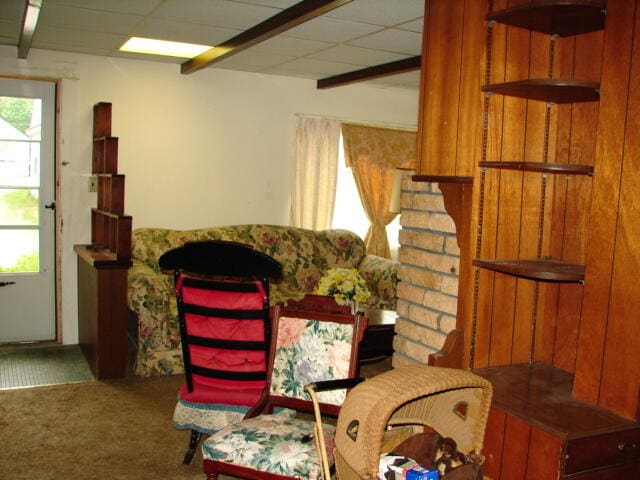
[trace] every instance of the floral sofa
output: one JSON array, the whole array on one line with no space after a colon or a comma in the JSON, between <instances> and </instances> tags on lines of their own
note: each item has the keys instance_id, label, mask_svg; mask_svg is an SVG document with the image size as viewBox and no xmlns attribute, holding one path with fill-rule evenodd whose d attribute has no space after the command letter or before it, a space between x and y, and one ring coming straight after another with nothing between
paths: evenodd
<instances>
[{"instance_id":1,"label":"floral sofa","mask_svg":"<svg viewBox=\"0 0 640 480\"><path fill-rule=\"evenodd\" d=\"M131 312L129 332L135 352L135 374L145 376L179 373L183 371L179 328L172 273L159 269L158 260L162 254L189 241L208 240L226 240L248 244L278 260L283 266L283 278L270 284L271 304L313 293L318 282L330 268L340 267L357 268L367 283L372 294L367 304L378 308L395 309L396 295L396 262L365 253L364 242L354 233L344 230L315 231L292 227L268 225L237 225L184 231L156 228L142 228L134 230L132 236L132 266L128 273L128 306Z\"/></svg>"}]
</instances>

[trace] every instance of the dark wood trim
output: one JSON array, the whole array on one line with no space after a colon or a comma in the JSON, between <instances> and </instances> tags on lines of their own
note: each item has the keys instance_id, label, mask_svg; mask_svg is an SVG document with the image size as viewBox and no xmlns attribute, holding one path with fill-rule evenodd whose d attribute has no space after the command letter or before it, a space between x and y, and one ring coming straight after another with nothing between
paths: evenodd
<instances>
[{"instance_id":1,"label":"dark wood trim","mask_svg":"<svg viewBox=\"0 0 640 480\"><path fill-rule=\"evenodd\" d=\"M303 0L228 40L193 58L181 64L181 74L188 74L209 66L270 38L352 1L354 0Z\"/></svg>"},{"instance_id":2,"label":"dark wood trim","mask_svg":"<svg viewBox=\"0 0 640 480\"><path fill-rule=\"evenodd\" d=\"M490 13L486 16L487 20L563 37L581 34L604 29L606 13L606 3L601 0L543 0L530 4L520 5Z\"/></svg>"},{"instance_id":3,"label":"dark wood trim","mask_svg":"<svg viewBox=\"0 0 640 480\"><path fill-rule=\"evenodd\" d=\"M471 263L478 267L513 276L535 280L557 282L580 282L584 280L585 268L583 265L578 265L552 260L498 260L476 259Z\"/></svg>"},{"instance_id":4,"label":"dark wood trim","mask_svg":"<svg viewBox=\"0 0 640 480\"><path fill-rule=\"evenodd\" d=\"M463 363L464 349L464 332L460 329L454 329L448 333L443 346L440 350L429 355L428 360L428 365L431 366L464 369Z\"/></svg>"},{"instance_id":5,"label":"dark wood trim","mask_svg":"<svg viewBox=\"0 0 640 480\"><path fill-rule=\"evenodd\" d=\"M18 58L26 59L28 55L37 24L42 4L42 0L27 0L25 3L25 8L18 46Z\"/></svg>"},{"instance_id":6,"label":"dark wood trim","mask_svg":"<svg viewBox=\"0 0 640 480\"><path fill-rule=\"evenodd\" d=\"M571 164L544 162L512 162L491 161L479 162L481 168L505 169L535 172L550 173L561 173L579 175L592 175L594 169L592 165Z\"/></svg>"},{"instance_id":7,"label":"dark wood trim","mask_svg":"<svg viewBox=\"0 0 640 480\"><path fill-rule=\"evenodd\" d=\"M383 77L421 69L421 56L415 56L404 59L341 74L317 80L317 89L326 89Z\"/></svg>"},{"instance_id":8,"label":"dark wood trim","mask_svg":"<svg viewBox=\"0 0 640 480\"><path fill-rule=\"evenodd\" d=\"M482 87L482 91L489 92L509 96L557 103L559 104L592 101L599 101L599 83L586 80L580 80L561 78L533 78L531 79L486 85Z\"/></svg>"},{"instance_id":9,"label":"dark wood trim","mask_svg":"<svg viewBox=\"0 0 640 480\"><path fill-rule=\"evenodd\" d=\"M473 184L473 177L467 176L456 176L434 175L412 175L412 181L417 182L449 183Z\"/></svg>"}]
</instances>

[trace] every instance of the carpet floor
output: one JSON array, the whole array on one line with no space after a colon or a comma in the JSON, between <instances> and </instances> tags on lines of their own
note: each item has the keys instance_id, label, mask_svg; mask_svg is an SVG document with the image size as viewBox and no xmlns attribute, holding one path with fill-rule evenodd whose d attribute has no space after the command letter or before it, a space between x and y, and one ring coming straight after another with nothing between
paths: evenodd
<instances>
[{"instance_id":1,"label":"carpet floor","mask_svg":"<svg viewBox=\"0 0 640 480\"><path fill-rule=\"evenodd\" d=\"M181 462L189 440L189 431L172 428L171 421L177 393L183 379L182 375L146 378L134 377L120 380L98 381L0 391L0 479L7 480L37 479L42 480L90 480L106 478L113 480L153 479L182 480L203 480L201 451L197 452L191 465L185 466ZM390 368L390 360L363 367L362 375L369 377Z\"/></svg>"}]
</instances>

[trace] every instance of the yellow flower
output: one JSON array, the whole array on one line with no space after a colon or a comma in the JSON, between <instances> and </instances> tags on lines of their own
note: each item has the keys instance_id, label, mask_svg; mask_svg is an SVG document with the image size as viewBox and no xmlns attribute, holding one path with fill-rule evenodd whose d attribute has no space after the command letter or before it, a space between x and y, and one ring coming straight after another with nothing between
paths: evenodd
<instances>
[{"instance_id":1,"label":"yellow flower","mask_svg":"<svg viewBox=\"0 0 640 480\"><path fill-rule=\"evenodd\" d=\"M316 294L332 296L339 305L346 305L353 301L360 303L364 302L371 296L366 283L355 268L331 268L327 273L319 282L316 290Z\"/></svg>"}]
</instances>

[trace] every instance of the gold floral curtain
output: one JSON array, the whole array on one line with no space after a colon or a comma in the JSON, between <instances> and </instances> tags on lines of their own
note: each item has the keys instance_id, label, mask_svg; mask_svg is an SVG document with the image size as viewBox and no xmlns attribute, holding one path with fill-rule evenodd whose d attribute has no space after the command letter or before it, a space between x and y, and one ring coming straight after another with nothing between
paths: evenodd
<instances>
[{"instance_id":1,"label":"gold floral curtain","mask_svg":"<svg viewBox=\"0 0 640 480\"><path fill-rule=\"evenodd\" d=\"M352 170L364 210L371 224L365 238L367 253L390 258L390 250L385 228L397 215L389 212L391 193L396 168L415 169L416 161L416 133L410 131L343 123L342 130L345 158L347 164Z\"/></svg>"}]
</instances>

